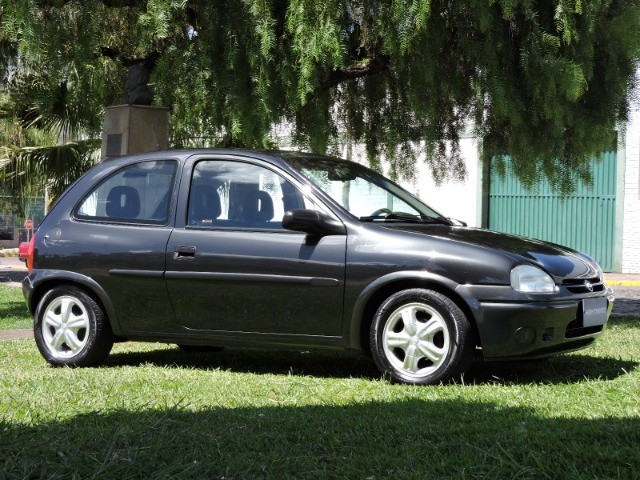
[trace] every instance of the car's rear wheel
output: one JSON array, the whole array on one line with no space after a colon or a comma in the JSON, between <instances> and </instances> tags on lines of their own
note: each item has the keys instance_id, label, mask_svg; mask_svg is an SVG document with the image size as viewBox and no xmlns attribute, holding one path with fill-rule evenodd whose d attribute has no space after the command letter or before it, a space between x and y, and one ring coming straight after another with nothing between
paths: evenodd
<instances>
[{"instance_id":1,"label":"car's rear wheel","mask_svg":"<svg viewBox=\"0 0 640 480\"><path fill-rule=\"evenodd\" d=\"M36 343L42 355L51 365L58 366L82 367L100 364L108 355L113 345L113 335L107 318L101 306L83 290L75 286L67 285L53 288L46 293L38 304L35 317L34 332Z\"/></svg>"},{"instance_id":2,"label":"car's rear wheel","mask_svg":"<svg viewBox=\"0 0 640 480\"><path fill-rule=\"evenodd\" d=\"M425 385L443 382L460 377L472 362L475 346L473 339L473 331L464 313L450 298L436 291L424 289L411 289L401 291L391 296L379 307L372 324L370 334L370 343L374 361L385 377L394 382Z\"/></svg>"}]
</instances>

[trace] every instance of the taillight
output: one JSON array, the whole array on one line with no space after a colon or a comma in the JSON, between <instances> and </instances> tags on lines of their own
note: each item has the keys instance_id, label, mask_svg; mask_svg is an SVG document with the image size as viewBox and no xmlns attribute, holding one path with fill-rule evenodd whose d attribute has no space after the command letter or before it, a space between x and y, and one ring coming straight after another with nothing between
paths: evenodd
<instances>
[{"instance_id":1,"label":"taillight","mask_svg":"<svg viewBox=\"0 0 640 480\"><path fill-rule=\"evenodd\" d=\"M30 272L33 270L34 266L34 262L35 242L35 233L31 238L30 242L28 244L27 255L26 262L28 271Z\"/></svg>"}]
</instances>

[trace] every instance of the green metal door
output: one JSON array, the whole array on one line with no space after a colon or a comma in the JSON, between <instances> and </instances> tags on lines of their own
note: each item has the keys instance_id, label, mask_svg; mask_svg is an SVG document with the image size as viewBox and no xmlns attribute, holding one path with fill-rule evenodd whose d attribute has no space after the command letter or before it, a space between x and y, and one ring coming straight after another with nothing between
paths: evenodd
<instances>
[{"instance_id":1,"label":"green metal door","mask_svg":"<svg viewBox=\"0 0 640 480\"><path fill-rule=\"evenodd\" d=\"M546 180L541 182L530 191L525 189L517 178L508 169L504 181L495 173L490 179L488 227L493 230L544 240L567 246L586 253L596 259L605 271L613 271L615 259L616 207L616 152L605 152L600 161L593 160L593 186L578 185L573 195L565 197L553 192Z\"/></svg>"}]
</instances>

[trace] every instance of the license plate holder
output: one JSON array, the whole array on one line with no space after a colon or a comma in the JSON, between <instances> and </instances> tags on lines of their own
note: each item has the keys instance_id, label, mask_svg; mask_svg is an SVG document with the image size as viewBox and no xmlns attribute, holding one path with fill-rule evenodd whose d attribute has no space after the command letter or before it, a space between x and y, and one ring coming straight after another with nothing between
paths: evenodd
<instances>
[{"instance_id":1,"label":"license plate holder","mask_svg":"<svg viewBox=\"0 0 640 480\"><path fill-rule=\"evenodd\" d=\"M595 298L585 299L582 301L583 325L585 327L600 326L606 323L608 315L608 307L607 300L604 296L599 298Z\"/></svg>"}]
</instances>

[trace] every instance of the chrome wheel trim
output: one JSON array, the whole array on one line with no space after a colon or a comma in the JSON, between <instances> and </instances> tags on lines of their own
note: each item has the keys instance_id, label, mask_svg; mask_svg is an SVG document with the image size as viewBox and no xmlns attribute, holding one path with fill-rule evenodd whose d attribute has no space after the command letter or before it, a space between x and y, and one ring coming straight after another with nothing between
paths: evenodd
<instances>
[{"instance_id":1,"label":"chrome wheel trim","mask_svg":"<svg viewBox=\"0 0 640 480\"><path fill-rule=\"evenodd\" d=\"M403 305L390 314L384 328L382 342L382 348L387 359L394 368L404 375L413 378L421 378L433 373L443 366L448 358L451 340L449 331L445 320L437 310L426 304L418 302Z\"/></svg>"},{"instance_id":2,"label":"chrome wheel trim","mask_svg":"<svg viewBox=\"0 0 640 480\"><path fill-rule=\"evenodd\" d=\"M56 298L47 306L42 317L41 332L45 346L52 356L59 359L69 359L79 354L87 344L90 326L90 318L88 310L83 303L74 296L65 295Z\"/></svg>"}]
</instances>

